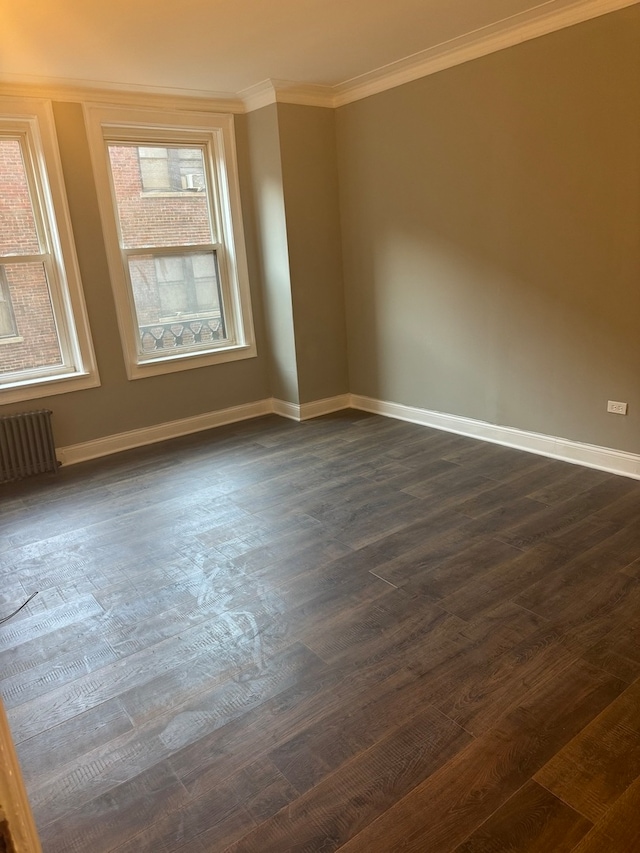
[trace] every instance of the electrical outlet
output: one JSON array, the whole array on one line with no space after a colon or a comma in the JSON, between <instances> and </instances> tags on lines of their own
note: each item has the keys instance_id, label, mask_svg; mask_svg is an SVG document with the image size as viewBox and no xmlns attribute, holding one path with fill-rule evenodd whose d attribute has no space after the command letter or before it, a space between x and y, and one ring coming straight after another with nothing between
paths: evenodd
<instances>
[{"instance_id":1,"label":"electrical outlet","mask_svg":"<svg viewBox=\"0 0 640 853\"><path fill-rule=\"evenodd\" d=\"M627 402L608 401L607 406L607 412L622 415L627 415Z\"/></svg>"}]
</instances>

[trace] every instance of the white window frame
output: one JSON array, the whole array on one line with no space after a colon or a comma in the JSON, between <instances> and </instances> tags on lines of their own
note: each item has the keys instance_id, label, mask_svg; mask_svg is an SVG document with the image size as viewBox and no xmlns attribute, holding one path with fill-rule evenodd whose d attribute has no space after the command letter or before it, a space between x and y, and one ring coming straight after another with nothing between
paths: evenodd
<instances>
[{"instance_id":1,"label":"white window frame","mask_svg":"<svg viewBox=\"0 0 640 853\"><path fill-rule=\"evenodd\" d=\"M172 111L85 104L85 115L112 285L128 378L133 380L145 377L253 357L257 355L251 308L249 280L241 212L239 186L232 115ZM118 143L138 145L153 144L203 146L208 154L208 164L213 180L210 203L213 209L213 220L220 232L215 246L222 283L227 340L212 344L207 350L148 353L141 352L136 311L128 275L127 256L132 250L121 245L115 196L112 184L107 146ZM177 248L151 250L169 254ZM144 253L145 249L136 249L137 254ZM190 252L198 247L188 246Z\"/></svg>"},{"instance_id":2,"label":"white window frame","mask_svg":"<svg viewBox=\"0 0 640 853\"><path fill-rule=\"evenodd\" d=\"M39 368L0 375L0 405L95 387L100 384L77 260L51 103L46 100L0 96L0 131L11 137L20 139L38 235L42 246L42 252L33 256L19 255L0 258L0 263L7 264L35 261L43 263L47 275L53 310L61 348L63 364L55 367ZM20 342L20 337L5 342Z\"/></svg>"}]
</instances>

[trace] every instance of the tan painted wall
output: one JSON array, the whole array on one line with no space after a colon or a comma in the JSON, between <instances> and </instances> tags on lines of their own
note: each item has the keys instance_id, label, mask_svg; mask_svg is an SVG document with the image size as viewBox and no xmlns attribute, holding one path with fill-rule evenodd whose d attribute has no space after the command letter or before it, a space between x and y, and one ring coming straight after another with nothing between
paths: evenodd
<instances>
[{"instance_id":1,"label":"tan painted wall","mask_svg":"<svg viewBox=\"0 0 640 853\"><path fill-rule=\"evenodd\" d=\"M474 61L339 109L337 124L351 391L358 394L640 453L640 18L640 6L635 6ZM607 399L629 402L627 418L605 413Z\"/></svg>"},{"instance_id":2,"label":"tan painted wall","mask_svg":"<svg viewBox=\"0 0 640 853\"><path fill-rule=\"evenodd\" d=\"M80 104L54 103L56 124L76 247L95 349L101 377L101 387L3 406L3 414L44 407L52 409L57 446L65 446L129 430L154 425L270 397L260 296L258 264L253 243L248 239L248 256L259 357L132 381L127 380L117 324L82 112ZM246 129L242 120L237 126L237 141L243 200L249 206Z\"/></svg>"},{"instance_id":3,"label":"tan painted wall","mask_svg":"<svg viewBox=\"0 0 640 853\"><path fill-rule=\"evenodd\" d=\"M335 111L330 109L279 103L278 113L284 199L285 203L290 273L300 398L302 403L348 393L348 382L345 315L339 211Z\"/></svg>"},{"instance_id":4,"label":"tan painted wall","mask_svg":"<svg viewBox=\"0 0 640 853\"><path fill-rule=\"evenodd\" d=\"M246 121L253 215L261 278L269 360L269 378L273 397L296 404L300 402L296 357L288 250L286 217L283 194L283 183L277 108L275 104L255 111L244 117Z\"/></svg>"},{"instance_id":5,"label":"tan painted wall","mask_svg":"<svg viewBox=\"0 0 640 853\"><path fill-rule=\"evenodd\" d=\"M345 315L339 213L335 112L329 109L285 104L267 106L246 116L249 143L250 167L256 241L259 251L265 318L268 338L271 389L275 398L294 403L304 403L346 393L348 388Z\"/></svg>"}]
</instances>

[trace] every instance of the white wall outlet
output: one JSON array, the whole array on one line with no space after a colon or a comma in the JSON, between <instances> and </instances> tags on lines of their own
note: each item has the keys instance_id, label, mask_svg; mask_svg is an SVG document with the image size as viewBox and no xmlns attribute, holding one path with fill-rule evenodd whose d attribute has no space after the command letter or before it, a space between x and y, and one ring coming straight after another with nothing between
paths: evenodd
<instances>
[{"instance_id":1,"label":"white wall outlet","mask_svg":"<svg viewBox=\"0 0 640 853\"><path fill-rule=\"evenodd\" d=\"M608 401L607 406L607 412L622 415L626 415L627 413L628 404L625 402L612 401Z\"/></svg>"}]
</instances>

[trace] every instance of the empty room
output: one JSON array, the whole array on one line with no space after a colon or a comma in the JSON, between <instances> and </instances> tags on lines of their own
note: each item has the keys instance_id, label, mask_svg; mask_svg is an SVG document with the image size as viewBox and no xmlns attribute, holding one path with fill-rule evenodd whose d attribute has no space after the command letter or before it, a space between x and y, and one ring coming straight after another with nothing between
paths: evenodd
<instances>
[{"instance_id":1,"label":"empty room","mask_svg":"<svg viewBox=\"0 0 640 853\"><path fill-rule=\"evenodd\" d=\"M116 4L0 0L0 851L8 853L396 853L632 853L640 848L640 6L639 0L396 0L396 4L307 0Z\"/></svg>"}]
</instances>

